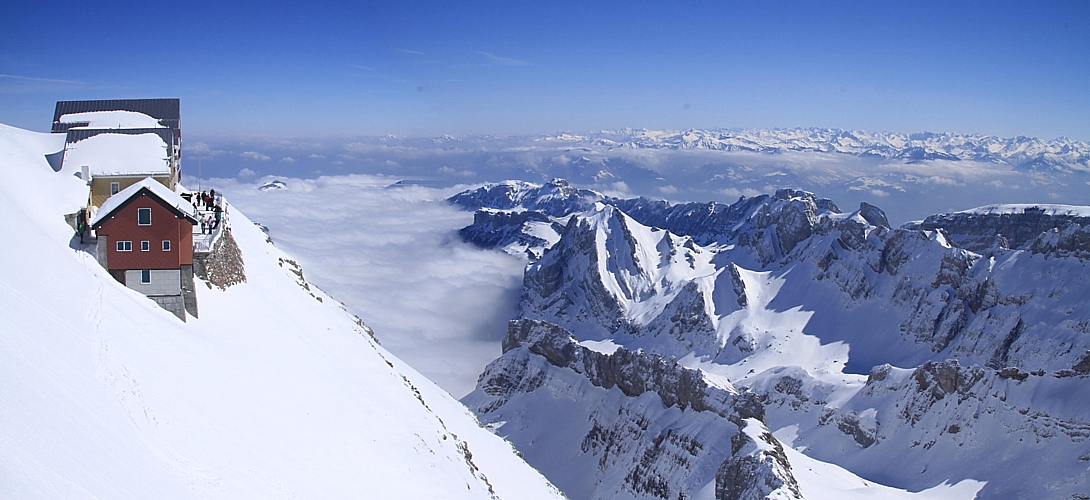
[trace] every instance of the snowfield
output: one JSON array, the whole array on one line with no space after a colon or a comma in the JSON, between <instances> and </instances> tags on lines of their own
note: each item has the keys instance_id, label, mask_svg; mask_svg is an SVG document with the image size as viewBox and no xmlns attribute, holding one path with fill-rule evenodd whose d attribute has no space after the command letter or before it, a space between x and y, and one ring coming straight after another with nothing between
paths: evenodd
<instances>
[{"instance_id":1,"label":"snowfield","mask_svg":"<svg viewBox=\"0 0 1090 500\"><path fill-rule=\"evenodd\" d=\"M266 241L265 235L240 212L232 212L233 234L244 257L247 282L221 290L197 280L200 317L184 323L146 298L116 282L89 254L77 249L63 215L77 210L86 198L86 185L68 169L53 173L43 156L63 148L63 135L38 134L0 125L0 227L10 242L3 246L0 290L0 498L562 498L559 492L515 454L509 444L481 427L465 407L377 344L368 330L333 299L313 286L305 291L284 262L291 258Z\"/></svg>"}]
</instances>

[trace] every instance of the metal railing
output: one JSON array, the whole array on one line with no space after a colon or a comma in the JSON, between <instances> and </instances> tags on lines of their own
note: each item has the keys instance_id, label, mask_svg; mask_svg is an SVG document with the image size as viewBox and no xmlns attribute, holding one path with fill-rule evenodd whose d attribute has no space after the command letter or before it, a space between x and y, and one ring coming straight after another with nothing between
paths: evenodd
<instances>
[{"instance_id":1,"label":"metal railing","mask_svg":"<svg viewBox=\"0 0 1090 500\"><path fill-rule=\"evenodd\" d=\"M200 233L202 226L200 222L194 226L193 239L193 253L207 253L212 251L226 228L230 228L230 212L229 205L221 194L217 193L213 204L221 207L221 217L220 222L211 229L211 233ZM213 210L206 209L202 203L197 210L198 219L202 221L211 216L214 222L215 216L214 208Z\"/></svg>"}]
</instances>

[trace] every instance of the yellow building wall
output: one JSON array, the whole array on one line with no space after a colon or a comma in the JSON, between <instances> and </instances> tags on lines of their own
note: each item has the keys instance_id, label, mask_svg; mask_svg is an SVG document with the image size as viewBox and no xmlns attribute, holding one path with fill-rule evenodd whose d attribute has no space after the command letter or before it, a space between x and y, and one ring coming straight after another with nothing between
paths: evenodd
<instances>
[{"instance_id":1,"label":"yellow building wall","mask_svg":"<svg viewBox=\"0 0 1090 500\"><path fill-rule=\"evenodd\" d=\"M100 207L111 195L110 184L114 182L119 182L118 192L146 178L146 176L139 177L92 177L90 192L89 206ZM160 175L152 178L167 187L173 189L173 175Z\"/></svg>"}]
</instances>

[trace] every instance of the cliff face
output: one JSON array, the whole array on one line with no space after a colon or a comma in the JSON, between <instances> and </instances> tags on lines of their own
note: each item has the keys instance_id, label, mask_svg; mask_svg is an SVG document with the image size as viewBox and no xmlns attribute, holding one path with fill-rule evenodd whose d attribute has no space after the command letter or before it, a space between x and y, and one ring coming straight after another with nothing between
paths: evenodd
<instances>
[{"instance_id":1,"label":"cliff face","mask_svg":"<svg viewBox=\"0 0 1090 500\"><path fill-rule=\"evenodd\" d=\"M926 230L942 230L949 235L951 242L961 247L980 253L984 252L995 244L997 236L1001 237L1001 246L1014 249L1021 248L1035 239L1041 234L1055 229L1062 230L1070 226L1090 226L1090 211L1082 207L1076 207L1057 205L998 205L957 213L932 215L919 223L910 223L907 227Z\"/></svg>"},{"instance_id":2,"label":"cliff face","mask_svg":"<svg viewBox=\"0 0 1090 500\"><path fill-rule=\"evenodd\" d=\"M573 498L690 498L704 488L714 488L717 498L751 498L781 490L796 496L798 488L782 448L763 425L764 409L754 394L708 383L700 371L681 367L676 360L621 348L608 355L579 345L569 331L544 321L513 320L503 343L504 353L481 374L477 390L462 400L501 435L509 439L525 456ZM759 433L759 447L743 430Z\"/></svg>"}]
</instances>

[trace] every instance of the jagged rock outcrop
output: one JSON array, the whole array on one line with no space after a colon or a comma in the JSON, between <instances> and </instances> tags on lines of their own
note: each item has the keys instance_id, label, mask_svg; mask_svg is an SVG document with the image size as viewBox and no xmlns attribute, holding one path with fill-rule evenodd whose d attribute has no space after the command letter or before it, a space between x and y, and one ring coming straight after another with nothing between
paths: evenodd
<instances>
[{"instance_id":1,"label":"jagged rock outcrop","mask_svg":"<svg viewBox=\"0 0 1090 500\"><path fill-rule=\"evenodd\" d=\"M788 499L799 499L803 498L798 484L791 472L791 466L781 444L764 427L760 422L747 421L744 430L732 437L732 457L723 463L717 471L715 479L715 500L758 500L774 497Z\"/></svg>"},{"instance_id":2,"label":"jagged rock outcrop","mask_svg":"<svg viewBox=\"0 0 1090 500\"><path fill-rule=\"evenodd\" d=\"M1090 260L1090 222L1081 224L1070 224L1062 230L1055 228L1040 234L1031 241L1028 246L1030 252L1048 257L1065 258L1072 257L1084 261Z\"/></svg>"},{"instance_id":3,"label":"jagged rock outcrop","mask_svg":"<svg viewBox=\"0 0 1090 500\"><path fill-rule=\"evenodd\" d=\"M528 460L574 498L688 498L713 483L716 490L743 492L764 491L768 486L798 490L782 448L763 424L763 407L754 394L708 383L700 371L680 366L677 361L652 354L620 348L608 355L580 345L568 331L547 322L524 319L511 322L503 344L504 352L480 377L477 390L462 399L488 425L499 425L496 431L514 443ZM553 403L569 409L564 423L545 418L522 420L512 426L512 419L527 412L547 412ZM742 434L743 428L759 436L760 444ZM556 452L568 458L559 463L551 456Z\"/></svg>"},{"instance_id":4,"label":"jagged rock outcrop","mask_svg":"<svg viewBox=\"0 0 1090 500\"><path fill-rule=\"evenodd\" d=\"M682 409L691 408L696 411L709 411L738 424L740 419L753 418L764 420L763 408L755 396L747 393L735 393L708 385L699 371L682 367L673 359L667 359L657 355L620 348L608 355L580 346L570 332L548 322L523 319L512 321L503 342L504 353L524 346L528 351L543 357L555 366L569 368L586 377L593 385L606 388L618 387L626 396L635 397L647 392L655 392L666 406L677 406Z\"/></svg>"}]
</instances>

